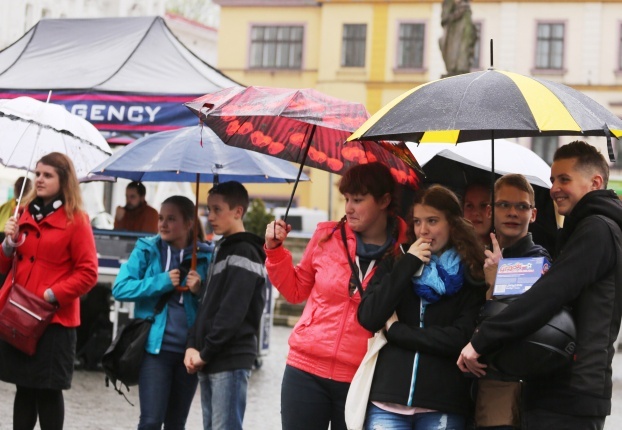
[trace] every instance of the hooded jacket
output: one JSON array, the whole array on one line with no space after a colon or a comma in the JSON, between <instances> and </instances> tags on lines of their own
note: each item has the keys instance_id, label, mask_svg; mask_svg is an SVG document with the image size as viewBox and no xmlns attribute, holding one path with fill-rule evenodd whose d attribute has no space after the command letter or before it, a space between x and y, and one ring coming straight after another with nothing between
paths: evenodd
<instances>
[{"instance_id":1,"label":"hooded jacket","mask_svg":"<svg viewBox=\"0 0 622 430\"><path fill-rule=\"evenodd\" d=\"M581 416L609 416L611 409L612 379L611 364L615 350L613 345L619 331L622 306L622 203L612 190L596 190L588 193L578 202L565 220L564 227L560 232L557 249L559 253L549 271L545 274L526 292L509 305L502 313L483 322L471 340L474 349L481 354L489 353L505 342L521 338L533 332L545 324L564 306L571 307L577 331L575 357L569 369L529 382L526 387L525 400L525 409L544 409L563 414Z\"/></svg>"},{"instance_id":2,"label":"hooded jacket","mask_svg":"<svg viewBox=\"0 0 622 430\"><path fill-rule=\"evenodd\" d=\"M266 296L265 254L263 248L264 241L257 235L247 232L239 232L226 237L217 242L207 284L202 294L195 325L190 328L187 347L198 349L202 360L206 362L201 372L207 374L240 369L251 369L258 352L258 337Z\"/></svg>"},{"instance_id":3,"label":"hooded jacket","mask_svg":"<svg viewBox=\"0 0 622 430\"><path fill-rule=\"evenodd\" d=\"M135 302L134 314L136 318L146 318L154 315L154 309L162 295L175 290L169 275L162 268L160 246L161 237L158 235L139 239L127 262L122 265L115 281L112 292L115 299L119 301L130 301ZM166 304L161 312L155 316L155 320L151 328L146 345L146 351L152 354L159 354L162 346L162 342L167 321L168 304ZM197 271L204 283L207 277L207 271L212 252L212 247L204 243L198 243L199 249L197 253ZM182 293L188 327L191 327L195 320L198 298L188 290ZM183 261L186 262L191 259L191 253L185 253Z\"/></svg>"},{"instance_id":4,"label":"hooded jacket","mask_svg":"<svg viewBox=\"0 0 622 430\"><path fill-rule=\"evenodd\" d=\"M296 303L307 301L301 317L289 337L290 350L287 361L288 365L320 377L350 383L367 350L367 341L372 334L358 323L356 315L361 298L359 292L349 295L349 284L352 273L346 252L355 260L357 243L356 236L347 223L345 225L347 252L336 222L324 222L319 224L305 251L300 263L294 268L291 253L282 246L266 251L267 256L266 265L272 283L289 302ZM403 220L398 219L398 238L394 248L406 242L406 225ZM375 266L362 281L364 289L375 274Z\"/></svg>"},{"instance_id":5,"label":"hooded jacket","mask_svg":"<svg viewBox=\"0 0 622 430\"><path fill-rule=\"evenodd\" d=\"M517 242L510 246L502 249L502 258L518 258L541 257L545 257L550 260L552 260L547 250L543 247L533 242L532 233L527 233L524 237L520 238Z\"/></svg>"}]
</instances>

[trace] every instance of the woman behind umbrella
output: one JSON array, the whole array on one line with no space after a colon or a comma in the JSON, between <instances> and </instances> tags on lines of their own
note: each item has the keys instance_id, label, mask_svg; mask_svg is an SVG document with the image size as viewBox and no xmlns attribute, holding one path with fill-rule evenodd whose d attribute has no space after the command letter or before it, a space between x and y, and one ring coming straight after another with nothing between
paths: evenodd
<instances>
[{"instance_id":1,"label":"woman behind umbrella","mask_svg":"<svg viewBox=\"0 0 622 430\"><path fill-rule=\"evenodd\" d=\"M112 293L116 300L135 302L135 316L140 319L152 316L160 299L167 300L163 310L156 316L148 337L145 356L140 370L139 381L140 418L138 430L162 429L183 430L198 383L197 374L189 375L183 362L185 353L188 329L194 323L202 281L206 281L208 264L212 249L203 243L199 243L196 270L189 270L194 236L194 203L184 196L171 196L162 203L158 221L159 235L138 240L129 260L121 266ZM203 238L203 229L199 227L199 239Z\"/></svg>"},{"instance_id":2,"label":"woman behind umbrella","mask_svg":"<svg viewBox=\"0 0 622 430\"><path fill-rule=\"evenodd\" d=\"M378 162L355 166L346 172L339 184L339 190L345 198L345 215L341 221L320 223L311 239L299 264L294 268L290 252L281 245L291 228L281 220L269 224L266 230L266 267L272 283L288 301L295 303L307 301L302 315L289 338L290 350L282 383L281 400L282 428L288 430L326 430L330 424L332 430L346 429L344 414L345 401L350 383L366 351L370 333L357 323L356 314L362 291L373 276L376 268L383 259L398 252L399 244L406 240L406 225L396 214L395 182L388 168Z\"/></svg>"},{"instance_id":3,"label":"woman behind umbrella","mask_svg":"<svg viewBox=\"0 0 622 430\"><path fill-rule=\"evenodd\" d=\"M71 388L76 342L76 328L80 323L80 296L86 293L97 283L97 257L94 240L88 217L83 210L79 185L72 162L66 155L54 152L44 156L36 163L34 189L21 201L25 208L17 221L14 217L7 221L4 231L6 235L0 254L0 271L8 275L0 294L0 304L5 302L13 280L32 292L59 306L50 324L40 339L34 356L28 356L0 340L0 379L17 385L14 405L13 429L34 429L38 417L42 429L62 429L64 420L64 402L62 390Z\"/></svg>"},{"instance_id":4,"label":"woman behind umbrella","mask_svg":"<svg viewBox=\"0 0 622 430\"><path fill-rule=\"evenodd\" d=\"M453 368L462 348L473 333L479 309L484 302L483 252L470 223L463 218L459 200L450 190L437 185L419 193L415 198L413 213L414 232L416 239L406 254L384 261L364 295L358 311L358 318L362 326L371 331L386 330L387 344L380 350L371 388L365 428L436 430L448 429L463 430L472 410L469 392L471 381L458 370Z\"/></svg>"}]
</instances>

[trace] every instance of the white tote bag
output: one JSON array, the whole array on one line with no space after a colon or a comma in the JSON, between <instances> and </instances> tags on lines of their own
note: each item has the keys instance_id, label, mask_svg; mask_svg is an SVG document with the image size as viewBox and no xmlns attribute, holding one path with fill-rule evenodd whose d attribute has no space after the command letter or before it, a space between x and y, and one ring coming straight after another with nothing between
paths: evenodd
<instances>
[{"instance_id":1,"label":"white tote bag","mask_svg":"<svg viewBox=\"0 0 622 430\"><path fill-rule=\"evenodd\" d=\"M379 330L373 337L368 340L368 350L356 372L349 388L345 405L345 419L348 430L362 430L364 424L371 386L378 355L380 350L387 342L387 340L384 334L384 330Z\"/></svg>"}]
</instances>

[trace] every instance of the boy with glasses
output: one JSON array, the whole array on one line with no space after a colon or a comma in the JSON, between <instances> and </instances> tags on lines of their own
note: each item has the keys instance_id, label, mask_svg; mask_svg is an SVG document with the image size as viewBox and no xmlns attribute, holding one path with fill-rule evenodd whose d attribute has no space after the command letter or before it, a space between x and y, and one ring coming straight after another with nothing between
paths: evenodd
<instances>
[{"instance_id":1,"label":"boy with glasses","mask_svg":"<svg viewBox=\"0 0 622 430\"><path fill-rule=\"evenodd\" d=\"M494 189L494 204L495 210L494 225L496 234L490 233L492 250L485 250L486 257L484 268L486 280L488 286L487 299L491 298L495 282L498 264L502 258L543 257L551 259L545 248L534 243L528 229L530 224L536 220L535 196L533 188L523 175L517 174L507 174L497 180ZM478 383L475 418L478 429L510 430L519 427L520 423L519 412L520 382L491 379L481 379ZM492 210L488 207L488 214L490 218Z\"/></svg>"},{"instance_id":2,"label":"boy with glasses","mask_svg":"<svg viewBox=\"0 0 622 430\"><path fill-rule=\"evenodd\" d=\"M458 363L459 368L480 377L484 375L486 365L478 361L480 355L492 352L498 345L522 338L537 330L565 306L571 306L576 328L576 343L574 358L568 369L548 374L529 381L525 388L522 430L603 430L606 416L611 413L613 344L619 332L622 308L622 203L613 190L606 190L609 174L609 164L597 149L583 141L575 141L557 149L551 169L551 197L557 205L559 213L565 216L564 225L559 237L555 263L532 287L507 306L501 313L486 320L477 329L468 345L462 350Z\"/></svg>"}]
</instances>

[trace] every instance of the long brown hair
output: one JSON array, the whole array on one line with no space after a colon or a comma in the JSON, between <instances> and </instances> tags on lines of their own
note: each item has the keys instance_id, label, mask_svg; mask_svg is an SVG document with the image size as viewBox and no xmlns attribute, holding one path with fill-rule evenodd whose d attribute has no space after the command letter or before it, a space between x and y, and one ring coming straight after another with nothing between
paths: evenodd
<instances>
[{"instance_id":1,"label":"long brown hair","mask_svg":"<svg viewBox=\"0 0 622 430\"><path fill-rule=\"evenodd\" d=\"M195 206L191 200L184 196L178 195L173 196L169 197L162 202L162 205L169 204L177 207L180 212L185 223L190 223L194 226L195 218L194 220ZM199 219L198 222L197 238L200 242L204 241L205 235L203 227ZM194 228L192 227L188 233L187 246L192 245L193 240Z\"/></svg>"},{"instance_id":2,"label":"long brown hair","mask_svg":"<svg viewBox=\"0 0 622 430\"><path fill-rule=\"evenodd\" d=\"M460 202L458 198L452 191L445 187L438 185L433 185L424 190L420 190L415 196L413 207L418 204L429 206L443 213L448 221L450 228L449 241L449 245L455 248L469 272L474 279L480 280L484 279L483 267L484 263L484 257L483 246L474 229L471 223L464 218ZM412 214L410 223L412 227ZM410 231L414 232L414 227Z\"/></svg>"},{"instance_id":3,"label":"long brown hair","mask_svg":"<svg viewBox=\"0 0 622 430\"><path fill-rule=\"evenodd\" d=\"M37 165L42 164L52 167L59 177L60 190L60 194L64 201L64 207L69 221L73 220L74 216L84 212L79 182L71 159L64 154L57 152L51 152L37 161ZM20 205L25 206L36 198L36 187L33 187L29 193L23 199Z\"/></svg>"}]
</instances>

